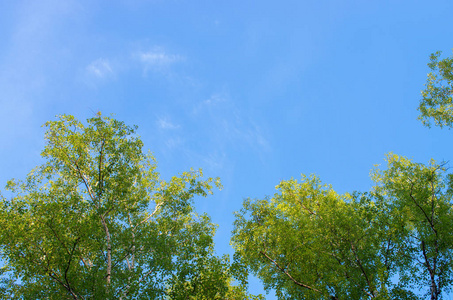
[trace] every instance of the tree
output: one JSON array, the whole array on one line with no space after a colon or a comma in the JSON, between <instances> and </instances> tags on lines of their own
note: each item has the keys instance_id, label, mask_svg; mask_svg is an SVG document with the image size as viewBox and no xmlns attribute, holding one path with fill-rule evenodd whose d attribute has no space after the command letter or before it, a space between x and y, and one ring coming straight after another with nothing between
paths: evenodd
<instances>
[{"instance_id":1,"label":"tree","mask_svg":"<svg viewBox=\"0 0 453 300\"><path fill-rule=\"evenodd\" d=\"M428 75L427 83L425 84L426 89L422 91L422 98L418 109L421 114L419 118L425 126L431 127L430 119L434 119L435 125L442 127L446 126L451 128L453 124L453 57L443 59L439 61L441 53L439 50L438 52L431 54L430 61L428 65L431 71Z\"/></svg>"},{"instance_id":2,"label":"tree","mask_svg":"<svg viewBox=\"0 0 453 300\"><path fill-rule=\"evenodd\" d=\"M373 177L376 183L374 193L379 202L383 202L388 208L386 218L390 221L387 228L395 233L399 237L397 241L398 247L394 259L398 269L401 285L413 289L426 289L431 300L440 299L443 291L449 291L453 282L453 232L452 186L451 177L447 175L444 164L437 164L434 160L428 165L414 163L406 158L391 154L388 158L388 165L385 171L375 170Z\"/></svg>"},{"instance_id":3,"label":"tree","mask_svg":"<svg viewBox=\"0 0 453 300\"><path fill-rule=\"evenodd\" d=\"M282 181L277 187L278 192L271 198L253 201L249 199L245 201L243 209L236 215L235 228L233 232L232 244L235 249L235 259L248 267L250 271L262 280L267 290L274 289L279 299L389 299L390 277L395 273L394 264L391 258L394 246L393 241L382 243L390 239L391 232L379 230L381 223L378 206L365 195L339 195L329 186L323 185L316 176L307 177L303 176L301 183L295 180Z\"/></svg>"},{"instance_id":4,"label":"tree","mask_svg":"<svg viewBox=\"0 0 453 300\"><path fill-rule=\"evenodd\" d=\"M376 185L370 194L338 195L330 186L322 185L317 176L303 177L301 182L294 180L282 181L277 187L278 192L270 199L244 201L243 209L237 214L232 239L236 261L262 280L267 290L274 289L280 299L420 299L414 291L426 290L431 299L440 299L442 293L450 290L452 284L453 250L453 234L452 185L444 167L433 162L428 166L417 164L403 157L389 154L387 169L383 171L376 169L373 176Z\"/></svg>"},{"instance_id":5,"label":"tree","mask_svg":"<svg viewBox=\"0 0 453 300\"><path fill-rule=\"evenodd\" d=\"M223 299L233 299L240 292L246 294L241 287L233 287L228 257L218 257L213 254L213 237L215 229L208 216L196 214L193 207L194 197L210 195L214 186L221 188L219 178L202 179L202 170L185 172L166 181L159 178L154 157L142 152L143 144L135 132L137 127L130 127L119 121L98 115L85 124L68 115L61 115L57 121L46 122L46 146L42 153L45 163L31 171L24 181L9 180L7 187L13 194L11 199L2 198L0 204L0 254L5 265L1 271L0 293L3 298L26 299Z\"/></svg>"},{"instance_id":6,"label":"tree","mask_svg":"<svg viewBox=\"0 0 453 300\"><path fill-rule=\"evenodd\" d=\"M450 291L453 283L453 200L453 174L447 174L446 164L437 164L434 160L428 165L415 163L406 158L389 153L387 160L387 169L373 171L374 188L368 193L337 194L330 186L323 185L316 176L303 176L301 183L294 180L282 181L277 187L277 193L271 198L244 201L242 210L237 213L232 239L236 264L245 265L244 274L251 272L263 281L266 290L274 289L279 299L422 299L421 290L432 300L441 299L442 293ZM430 118L434 119L435 125L453 127L453 57L439 61L440 52L431 55L429 66L433 72L429 73L426 88L422 93L423 99L420 104L420 118L425 126L430 126Z\"/></svg>"}]
</instances>

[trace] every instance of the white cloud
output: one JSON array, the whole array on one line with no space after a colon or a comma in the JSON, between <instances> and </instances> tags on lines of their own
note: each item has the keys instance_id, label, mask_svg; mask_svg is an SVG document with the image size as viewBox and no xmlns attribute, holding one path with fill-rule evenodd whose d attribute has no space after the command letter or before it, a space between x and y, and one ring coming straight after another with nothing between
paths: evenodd
<instances>
[{"instance_id":1,"label":"white cloud","mask_svg":"<svg viewBox=\"0 0 453 300\"><path fill-rule=\"evenodd\" d=\"M259 153L265 152L270 150L270 145L264 134L260 126L259 126L249 118L245 116L237 110L227 115L223 115L222 127L224 139L225 138L229 139L232 144L237 145L241 145L246 144ZM217 118L222 118L221 114Z\"/></svg>"},{"instance_id":2,"label":"white cloud","mask_svg":"<svg viewBox=\"0 0 453 300\"><path fill-rule=\"evenodd\" d=\"M193 115L197 115L201 112L206 109L207 110L215 109L215 105L228 102L228 95L225 93L213 93L208 99L198 102L192 109L192 113Z\"/></svg>"},{"instance_id":3,"label":"white cloud","mask_svg":"<svg viewBox=\"0 0 453 300\"><path fill-rule=\"evenodd\" d=\"M137 62L139 63L138 67L143 70L145 74L150 70L162 73L166 75L173 75L170 67L177 62L185 60L182 56L174 54L169 54L160 47L156 47L149 51L145 52L134 51L130 54L125 56L120 53L112 57L102 57L95 60L88 64L84 69L84 81L89 85L96 85L97 81L92 80L104 80L114 79L130 71L135 71L137 67Z\"/></svg>"},{"instance_id":4,"label":"white cloud","mask_svg":"<svg viewBox=\"0 0 453 300\"><path fill-rule=\"evenodd\" d=\"M181 147L184 143L183 139L179 137L175 137L173 138L169 138L165 140L165 146L170 150L180 149Z\"/></svg>"},{"instance_id":5,"label":"white cloud","mask_svg":"<svg viewBox=\"0 0 453 300\"><path fill-rule=\"evenodd\" d=\"M265 160L265 156L273 149L268 139L266 129L252 117L253 113L245 111L240 107L236 103L231 97L226 89L223 91L213 93L206 99L200 101L193 106L192 111L192 117L204 123L204 128L208 128L210 137L208 139L215 145L216 151L226 151L225 149L232 147L241 151L254 151L261 159ZM214 167L213 162L220 157L212 157L206 162Z\"/></svg>"},{"instance_id":6,"label":"white cloud","mask_svg":"<svg viewBox=\"0 0 453 300\"><path fill-rule=\"evenodd\" d=\"M215 170L219 170L224 168L225 166L225 162L227 158L226 154L222 150L219 154L219 151L217 150L212 153L207 154L203 159L204 162L210 169Z\"/></svg>"},{"instance_id":7,"label":"white cloud","mask_svg":"<svg viewBox=\"0 0 453 300\"><path fill-rule=\"evenodd\" d=\"M176 63L184 60L184 58L180 55L168 53L168 52L161 48L156 48L146 52L137 52L134 56L144 67L145 71L153 70L157 70L161 71L167 68Z\"/></svg>"},{"instance_id":8,"label":"white cloud","mask_svg":"<svg viewBox=\"0 0 453 300\"><path fill-rule=\"evenodd\" d=\"M238 135L256 149L260 149L260 151L267 151L271 148L268 141L264 136L261 129L257 124L251 123L248 128L249 129L242 130L238 129Z\"/></svg>"},{"instance_id":9,"label":"white cloud","mask_svg":"<svg viewBox=\"0 0 453 300\"><path fill-rule=\"evenodd\" d=\"M93 75L98 78L102 79L113 75L114 74L112 66L110 62L106 59L101 58L94 61L87 66L86 69L89 74Z\"/></svg>"},{"instance_id":10,"label":"white cloud","mask_svg":"<svg viewBox=\"0 0 453 300\"><path fill-rule=\"evenodd\" d=\"M199 115L203 115L203 119L208 123L207 127L213 128L213 135L221 137L222 143L227 141L232 145L241 145L246 144L259 153L271 151L271 147L264 130L250 117L239 108L231 98L227 90L215 93L211 93L210 97L197 103L192 109L193 117L199 119Z\"/></svg>"},{"instance_id":11,"label":"white cloud","mask_svg":"<svg viewBox=\"0 0 453 300\"><path fill-rule=\"evenodd\" d=\"M144 53L140 53L139 56L140 60L144 63L150 65L168 65L176 62L182 60L181 56L178 55L168 54L164 52L158 52L152 51L150 52Z\"/></svg>"},{"instance_id":12,"label":"white cloud","mask_svg":"<svg viewBox=\"0 0 453 300\"><path fill-rule=\"evenodd\" d=\"M202 102L207 105L215 104L221 102L227 101L225 96L220 94L212 94L211 97L204 101Z\"/></svg>"},{"instance_id":13,"label":"white cloud","mask_svg":"<svg viewBox=\"0 0 453 300\"><path fill-rule=\"evenodd\" d=\"M156 122L158 127L161 129L176 129L180 128L180 126L176 124L175 124L166 118L158 118L157 122Z\"/></svg>"}]
</instances>

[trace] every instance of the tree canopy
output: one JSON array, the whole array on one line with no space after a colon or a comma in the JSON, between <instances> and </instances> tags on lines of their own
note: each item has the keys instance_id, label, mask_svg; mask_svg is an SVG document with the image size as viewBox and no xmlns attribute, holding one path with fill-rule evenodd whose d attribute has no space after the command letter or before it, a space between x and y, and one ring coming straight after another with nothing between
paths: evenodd
<instances>
[{"instance_id":1,"label":"tree canopy","mask_svg":"<svg viewBox=\"0 0 453 300\"><path fill-rule=\"evenodd\" d=\"M422 91L422 98L418 109L421 113L419 118L425 126L431 127L430 119L433 119L435 125L440 126L441 128L445 126L451 128L453 124L453 56L438 60L442 52L439 51L430 55L430 62L428 65L431 71L428 75L426 85L426 89Z\"/></svg>"},{"instance_id":2,"label":"tree canopy","mask_svg":"<svg viewBox=\"0 0 453 300\"><path fill-rule=\"evenodd\" d=\"M3 262L0 295L3 299L244 299L249 296L242 286L233 286L228 256L220 257L214 256L213 237L216 227L206 214L196 214L193 205L194 197L210 195L214 187L221 188L219 178L203 179L201 170L191 170L165 181L159 177L155 160L152 155L143 153L143 143L136 134L136 129L114 119L98 115L84 124L68 114L60 116L58 120L47 122L46 145L42 153L46 162L29 173L25 180L10 180L6 188L14 194L10 199L2 198L0 204L0 252Z\"/></svg>"},{"instance_id":3,"label":"tree canopy","mask_svg":"<svg viewBox=\"0 0 453 300\"><path fill-rule=\"evenodd\" d=\"M330 185L321 184L319 177L302 175L302 180L284 180L276 187L277 191L273 197L262 199L246 199L241 210L237 212L232 239L236 263L262 280L266 290L275 290L279 299L421 299L426 296L433 300L442 298L442 293L450 291L453 283L453 209L453 174L449 174L446 163L437 163L433 160L427 165L414 162L407 158L390 153L387 157L387 169L375 169L372 173L374 187L367 193L352 192L341 195L335 192ZM453 123L453 58L446 58L439 61L440 52L431 55L431 61L428 65L431 69L419 108L423 124L429 126L432 118L436 125L451 127Z\"/></svg>"},{"instance_id":4,"label":"tree canopy","mask_svg":"<svg viewBox=\"0 0 453 300\"><path fill-rule=\"evenodd\" d=\"M380 295L387 284L391 273L386 271L391 265L390 261L384 259L388 256L386 245L379 243L383 233L373 224L377 222L377 209L367 197L354 197L350 195L339 195L329 186L322 184L316 176L304 177L301 182L293 179L281 182L277 187L277 193L271 198L253 201L249 199L245 201L243 209L237 214L232 242L236 251L235 258L250 269L256 275L263 280L266 289L275 289L279 299L361 299L368 295L372 297Z\"/></svg>"}]
</instances>

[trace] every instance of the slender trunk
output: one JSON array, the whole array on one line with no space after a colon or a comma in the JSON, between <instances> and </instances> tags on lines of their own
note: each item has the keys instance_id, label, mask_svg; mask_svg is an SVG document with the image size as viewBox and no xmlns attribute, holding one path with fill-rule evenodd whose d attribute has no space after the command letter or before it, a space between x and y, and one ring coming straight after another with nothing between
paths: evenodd
<instances>
[{"instance_id":1,"label":"slender trunk","mask_svg":"<svg viewBox=\"0 0 453 300\"><path fill-rule=\"evenodd\" d=\"M132 271L135 267L135 229L131 221L130 214L129 212L128 215L128 219L131 230L132 237L132 241L131 258L131 269Z\"/></svg>"},{"instance_id":2,"label":"slender trunk","mask_svg":"<svg viewBox=\"0 0 453 300\"><path fill-rule=\"evenodd\" d=\"M436 276L435 271L435 263L434 265L434 269L430 262L426 251L425 243L426 242L422 241L421 246L423 255L425 260L425 264L428 270L430 277L431 287L430 285L431 295L431 300L438 300L438 297L440 293L437 286L435 279Z\"/></svg>"},{"instance_id":3,"label":"slender trunk","mask_svg":"<svg viewBox=\"0 0 453 300\"><path fill-rule=\"evenodd\" d=\"M128 278L128 283L124 291L123 292L123 296L126 297L128 293L131 286L131 281L132 273L135 267L135 228L134 228L130 218L130 213L128 213L128 221L131 229L132 239L131 258L130 262L126 255L126 257L129 273L130 271ZM120 300L124 299L120 296Z\"/></svg>"},{"instance_id":4,"label":"slender trunk","mask_svg":"<svg viewBox=\"0 0 453 300\"><path fill-rule=\"evenodd\" d=\"M436 285L434 281L431 285L431 300L437 300L438 298L437 286Z\"/></svg>"},{"instance_id":5,"label":"slender trunk","mask_svg":"<svg viewBox=\"0 0 453 300\"><path fill-rule=\"evenodd\" d=\"M103 225L106 236L107 244L107 263L106 278L107 290L110 285L111 281L111 270L112 266L111 247L111 239L108 227L105 219L103 215L101 218L102 224Z\"/></svg>"}]
</instances>

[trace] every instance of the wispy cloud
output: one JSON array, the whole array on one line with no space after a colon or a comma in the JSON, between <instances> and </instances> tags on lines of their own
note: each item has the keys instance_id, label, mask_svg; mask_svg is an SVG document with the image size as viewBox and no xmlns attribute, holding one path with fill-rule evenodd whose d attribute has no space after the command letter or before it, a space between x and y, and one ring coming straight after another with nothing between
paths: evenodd
<instances>
[{"instance_id":1,"label":"wispy cloud","mask_svg":"<svg viewBox=\"0 0 453 300\"><path fill-rule=\"evenodd\" d=\"M141 53L140 52L139 57L140 61L146 64L151 65L169 65L182 60L182 56L172 54L168 54L162 51L149 51L151 52Z\"/></svg>"},{"instance_id":2,"label":"wispy cloud","mask_svg":"<svg viewBox=\"0 0 453 300\"><path fill-rule=\"evenodd\" d=\"M169 53L162 47L155 46L152 50L146 51L140 51L134 50L127 53L118 53L114 56L106 56L93 60L87 65L83 67L83 76L85 83L91 86L96 86L98 82L103 82L123 76L126 73L141 70L145 75L151 71L168 75L175 75L173 71L172 66L177 63L184 60L184 57L180 55ZM173 77L166 77L167 79Z\"/></svg>"},{"instance_id":3,"label":"wispy cloud","mask_svg":"<svg viewBox=\"0 0 453 300\"><path fill-rule=\"evenodd\" d=\"M226 99L225 95L221 94L212 94L209 98L203 101L203 103L207 105L211 105L222 102L226 101Z\"/></svg>"},{"instance_id":4,"label":"wispy cloud","mask_svg":"<svg viewBox=\"0 0 453 300\"><path fill-rule=\"evenodd\" d=\"M261 127L248 117L236 110L228 114L223 115L218 114L217 118L222 119L222 129L224 138L228 139L232 145L246 145L259 153L263 153L270 150L270 145Z\"/></svg>"},{"instance_id":5,"label":"wispy cloud","mask_svg":"<svg viewBox=\"0 0 453 300\"><path fill-rule=\"evenodd\" d=\"M201 112L206 109L207 110L211 111L216 108L215 107L216 105L220 105L222 103L226 104L228 100L228 95L225 93L214 93L208 98L204 100L199 102L195 105L193 106L192 110L192 114L195 115L199 114Z\"/></svg>"},{"instance_id":6,"label":"wispy cloud","mask_svg":"<svg viewBox=\"0 0 453 300\"><path fill-rule=\"evenodd\" d=\"M157 126L161 129L177 129L181 127L179 125L172 122L167 118L165 117L159 117L157 121L156 120Z\"/></svg>"},{"instance_id":7,"label":"wispy cloud","mask_svg":"<svg viewBox=\"0 0 453 300\"><path fill-rule=\"evenodd\" d=\"M158 70L162 71L168 68L172 65L176 63L184 60L183 56L176 54L169 53L162 48L157 47L152 50L144 52L138 52L133 55L143 66L145 71L154 70Z\"/></svg>"},{"instance_id":8,"label":"wispy cloud","mask_svg":"<svg viewBox=\"0 0 453 300\"><path fill-rule=\"evenodd\" d=\"M259 149L261 151L266 151L270 150L270 145L268 141L265 137L263 133L261 128L256 124L252 122L249 122L248 126L244 128L236 127L235 130L239 139L241 139L245 141L251 146L257 150Z\"/></svg>"},{"instance_id":9,"label":"wispy cloud","mask_svg":"<svg viewBox=\"0 0 453 300\"><path fill-rule=\"evenodd\" d=\"M210 169L215 170L219 170L224 168L226 160L227 160L226 153L223 151L215 151L213 152L208 154L202 159L204 162Z\"/></svg>"},{"instance_id":10,"label":"wispy cloud","mask_svg":"<svg viewBox=\"0 0 453 300\"><path fill-rule=\"evenodd\" d=\"M165 146L170 150L180 149L184 143L184 140L180 137L174 137L172 138L167 138L165 141Z\"/></svg>"},{"instance_id":11,"label":"wispy cloud","mask_svg":"<svg viewBox=\"0 0 453 300\"><path fill-rule=\"evenodd\" d=\"M101 79L114 75L114 73L111 62L107 59L101 58L96 60L89 64L86 68L86 70L89 74Z\"/></svg>"},{"instance_id":12,"label":"wispy cloud","mask_svg":"<svg viewBox=\"0 0 453 300\"><path fill-rule=\"evenodd\" d=\"M204 128L209 128L209 139L215 145L215 151L219 151L224 152L232 148L241 151L247 151L252 150L263 159L272 149L270 142L269 142L265 128L246 111L237 105L226 90L213 93L206 99L199 102L192 107L192 117L205 123ZM218 160L219 156L212 156L211 162L217 160L222 164L224 160Z\"/></svg>"}]
</instances>

